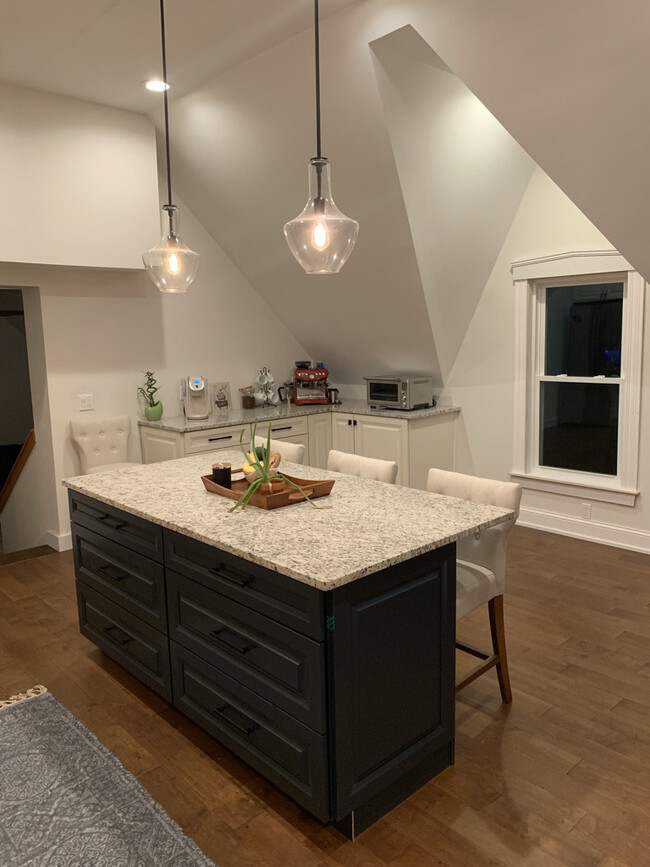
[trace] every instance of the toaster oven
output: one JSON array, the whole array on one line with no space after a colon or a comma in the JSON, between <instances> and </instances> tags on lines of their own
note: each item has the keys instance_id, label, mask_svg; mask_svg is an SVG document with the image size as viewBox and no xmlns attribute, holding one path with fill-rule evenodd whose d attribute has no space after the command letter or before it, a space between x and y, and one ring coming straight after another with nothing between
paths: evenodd
<instances>
[{"instance_id":1,"label":"toaster oven","mask_svg":"<svg viewBox=\"0 0 650 867\"><path fill-rule=\"evenodd\" d=\"M433 397L433 381L431 377L419 376L388 376L364 377L367 384L367 403L372 408L392 408L402 410L412 410L436 406Z\"/></svg>"}]
</instances>

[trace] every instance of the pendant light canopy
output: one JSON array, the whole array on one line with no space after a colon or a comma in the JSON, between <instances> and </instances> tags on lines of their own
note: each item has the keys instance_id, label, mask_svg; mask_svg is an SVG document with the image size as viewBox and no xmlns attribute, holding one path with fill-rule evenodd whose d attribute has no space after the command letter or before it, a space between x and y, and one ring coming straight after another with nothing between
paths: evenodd
<instances>
[{"instance_id":1,"label":"pendant light canopy","mask_svg":"<svg viewBox=\"0 0 650 867\"><path fill-rule=\"evenodd\" d=\"M150 277L161 292L172 293L184 293L195 277L198 270L200 256L184 244L178 233L178 208L173 204L171 184L168 96L167 89L163 89L168 202L163 207L163 236L157 245L142 255L143 262ZM160 0L160 10L163 82L167 83L164 0Z\"/></svg>"},{"instance_id":2,"label":"pendant light canopy","mask_svg":"<svg viewBox=\"0 0 650 867\"><path fill-rule=\"evenodd\" d=\"M308 274L337 274L351 253L357 238L359 226L356 221L344 215L334 203L331 192L330 165L328 160L321 155L320 82L319 27L318 0L314 0L315 37L316 123L317 156L311 159L308 166L309 178L309 196L306 206L300 214L284 225L284 233L289 247L295 258Z\"/></svg>"}]
</instances>

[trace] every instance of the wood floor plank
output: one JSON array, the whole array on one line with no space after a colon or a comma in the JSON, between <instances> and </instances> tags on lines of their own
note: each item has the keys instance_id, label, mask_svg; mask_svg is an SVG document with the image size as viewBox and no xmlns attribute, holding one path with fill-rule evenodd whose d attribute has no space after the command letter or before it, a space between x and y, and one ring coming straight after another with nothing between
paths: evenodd
<instances>
[{"instance_id":1,"label":"wood floor plank","mask_svg":"<svg viewBox=\"0 0 650 867\"><path fill-rule=\"evenodd\" d=\"M0 698L41 682L110 748L220 867L543 867L649 867L650 856L650 557L516 527L511 535L505 603L506 632L514 702L504 707L493 671L458 694L456 705L456 762L351 843L331 826L324 826L79 635L71 552L0 565ZM459 623L458 635L471 644L489 646L490 637L486 611L476 611Z\"/></svg>"}]
</instances>

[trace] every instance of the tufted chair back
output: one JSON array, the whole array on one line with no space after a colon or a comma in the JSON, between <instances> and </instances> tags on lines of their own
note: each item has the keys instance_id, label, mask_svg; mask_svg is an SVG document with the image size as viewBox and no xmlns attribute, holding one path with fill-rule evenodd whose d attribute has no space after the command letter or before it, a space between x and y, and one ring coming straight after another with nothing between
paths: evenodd
<instances>
[{"instance_id":1,"label":"tufted chair back","mask_svg":"<svg viewBox=\"0 0 650 867\"><path fill-rule=\"evenodd\" d=\"M327 469L332 471L339 472L367 479L380 481L394 484L398 470L397 462L367 457L331 449L328 455Z\"/></svg>"},{"instance_id":2,"label":"tufted chair back","mask_svg":"<svg viewBox=\"0 0 650 867\"><path fill-rule=\"evenodd\" d=\"M74 420L70 423L72 439L80 455L82 474L94 473L117 468L119 466L129 465L128 458L128 441L131 427L129 417L124 415L106 419L85 421Z\"/></svg>"},{"instance_id":3,"label":"tufted chair back","mask_svg":"<svg viewBox=\"0 0 650 867\"><path fill-rule=\"evenodd\" d=\"M497 578L498 592L502 592L505 573L506 551L507 538L518 517L521 497L521 487L515 483L497 481L433 468L428 471L427 491L478 503L497 506L514 510L515 514L513 519L457 541L457 559L478 564L490 570Z\"/></svg>"},{"instance_id":4,"label":"tufted chair back","mask_svg":"<svg viewBox=\"0 0 650 867\"><path fill-rule=\"evenodd\" d=\"M283 459L298 464L304 464L305 453L306 449L305 445L301 443L294 443L271 439L270 442L270 448L279 452ZM261 446L266 447L267 440L265 437L255 436L255 446Z\"/></svg>"}]
</instances>

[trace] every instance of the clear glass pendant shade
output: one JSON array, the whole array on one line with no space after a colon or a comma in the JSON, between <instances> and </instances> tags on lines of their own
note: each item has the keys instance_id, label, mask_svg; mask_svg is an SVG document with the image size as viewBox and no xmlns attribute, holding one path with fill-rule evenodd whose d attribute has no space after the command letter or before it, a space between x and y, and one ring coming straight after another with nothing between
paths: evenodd
<instances>
[{"instance_id":1,"label":"clear glass pendant shade","mask_svg":"<svg viewBox=\"0 0 650 867\"><path fill-rule=\"evenodd\" d=\"M174 293L184 293L196 276L201 256L185 245L178 233L178 208L173 205L164 205L167 230L157 245L143 254L143 262L148 273L152 280L161 292Z\"/></svg>"},{"instance_id":2,"label":"clear glass pendant shade","mask_svg":"<svg viewBox=\"0 0 650 867\"><path fill-rule=\"evenodd\" d=\"M352 252L358 235L359 223L341 213L334 203L331 192L330 166L327 158L311 158L309 165L309 198L303 211L296 217L284 225L284 232L289 248L307 274L325 274L338 273Z\"/></svg>"}]
</instances>

